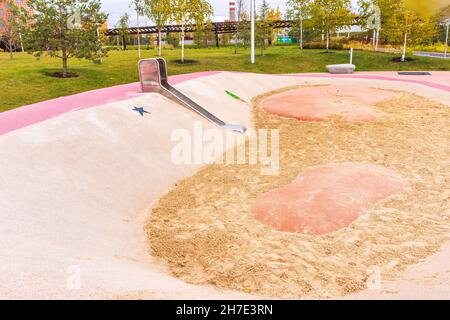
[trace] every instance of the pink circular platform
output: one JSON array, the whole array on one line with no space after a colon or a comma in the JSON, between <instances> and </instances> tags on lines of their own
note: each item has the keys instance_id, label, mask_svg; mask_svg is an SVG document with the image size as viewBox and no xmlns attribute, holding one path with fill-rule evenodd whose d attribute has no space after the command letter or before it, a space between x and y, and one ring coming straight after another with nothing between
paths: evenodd
<instances>
[{"instance_id":1,"label":"pink circular platform","mask_svg":"<svg viewBox=\"0 0 450 320\"><path fill-rule=\"evenodd\" d=\"M294 181L287 185L273 190L259 197L252 209L257 219L277 230L282 231L309 234L322 234L334 231L350 225L365 210L369 209L377 202L401 190L407 184L401 175L394 171L374 164L356 163L341 163L309 168L299 175Z\"/></svg>"},{"instance_id":2,"label":"pink circular platform","mask_svg":"<svg viewBox=\"0 0 450 320\"><path fill-rule=\"evenodd\" d=\"M356 87L349 85L326 85L300 88L276 94L265 99L262 104L263 108L268 112L281 116L295 118L304 121L324 121L333 116L339 116L349 121L371 121L383 116L383 112L376 109L374 105L387 99L394 97L396 93L389 91L366 87Z\"/></svg>"}]
</instances>

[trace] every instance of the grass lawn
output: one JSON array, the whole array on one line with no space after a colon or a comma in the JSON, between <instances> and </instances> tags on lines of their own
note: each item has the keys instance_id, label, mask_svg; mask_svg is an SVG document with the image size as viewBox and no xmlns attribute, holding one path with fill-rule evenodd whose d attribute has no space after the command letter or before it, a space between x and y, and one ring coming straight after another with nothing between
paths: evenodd
<instances>
[{"instance_id":1,"label":"grass lawn","mask_svg":"<svg viewBox=\"0 0 450 320\"><path fill-rule=\"evenodd\" d=\"M102 65L94 64L90 61L73 59L69 61L69 71L78 73L81 77L68 79L52 78L45 74L59 70L61 63L59 59L44 57L39 60L26 53L16 53L12 62L6 53L0 53L0 112L28 104L62 96L99 88L138 81L137 66L138 59L136 49L127 51L111 51ZM325 65L335 63L348 63L348 51L335 51L331 54L324 54L322 50L301 50L294 46L273 46L268 49L264 57L256 55L256 65L251 65L249 61L250 50L240 49L236 55L231 47L198 49L186 48L186 59L193 59L198 63L182 65L173 62L180 58L180 50L164 50L163 54L169 64L168 69L170 75L209 70L223 70L244 71L264 73L292 73L325 72ZM392 58L399 55L385 53L354 51L354 61L358 71L409 70L450 70L450 60L437 59L422 57L414 57L414 61L404 63L392 62ZM155 56L156 50L143 50L143 58Z\"/></svg>"}]
</instances>

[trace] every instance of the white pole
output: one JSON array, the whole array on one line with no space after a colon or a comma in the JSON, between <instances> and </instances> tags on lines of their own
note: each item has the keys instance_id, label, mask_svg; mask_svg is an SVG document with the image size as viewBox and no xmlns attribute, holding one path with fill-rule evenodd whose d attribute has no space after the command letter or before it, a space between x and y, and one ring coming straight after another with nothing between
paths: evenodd
<instances>
[{"instance_id":1,"label":"white pole","mask_svg":"<svg viewBox=\"0 0 450 320\"><path fill-rule=\"evenodd\" d=\"M353 48L350 48L350 64L354 63L353 62Z\"/></svg>"},{"instance_id":2,"label":"white pole","mask_svg":"<svg viewBox=\"0 0 450 320\"><path fill-rule=\"evenodd\" d=\"M250 8L251 14L251 63L254 64L255 62L255 0L251 0L250 2L251 4Z\"/></svg>"},{"instance_id":3,"label":"white pole","mask_svg":"<svg viewBox=\"0 0 450 320\"><path fill-rule=\"evenodd\" d=\"M450 21L447 21L446 30L446 36L445 45L444 58L447 58L448 46L449 31Z\"/></svg>"},{"instance_id":4,"label":"white pole","mask_svg":"<svg viewBox=\"0 0 450 320\"><path fill-rule=\"evenodd\" d=\"M98 40L100 45L99 54L100 64L104 63L103 62L102 45L100 37L100 33L98 25L97 26L97 27L96 31Z\"/></svg>"},{"instance_id":5,"label":"white pole","mask_svg":"<svg viewBox=\"0 0 450 320\"><path fill-rule=\"evenodd\" d=\"M140 60L141 58L141 50L140 33L139 15L140 12L139 11L138 3L136 3L137 22L137 36L138 52L138 56Z\"/></svg>"}]
</instances>

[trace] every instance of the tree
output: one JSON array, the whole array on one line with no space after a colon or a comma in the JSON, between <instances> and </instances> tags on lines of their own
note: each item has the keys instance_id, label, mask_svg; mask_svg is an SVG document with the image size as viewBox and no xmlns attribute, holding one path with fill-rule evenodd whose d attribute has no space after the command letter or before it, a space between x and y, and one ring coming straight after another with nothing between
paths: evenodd
<instances>
[{"instance_id":1,"label":"tree","mask_svg":"<svg viewBox=\"0 0 450 320\"><path fill-rule=\"evenodd\" d=\"M432 10L427 10L419 3L419 7L416 7L416 1L412 0L380 0L380 4L382 5L382 10L389 12L385 19L384 33L391 42L402 42L402 54L401 61L405 63L407 50L407 45L416 43L420 41L426 41L427 39L431 39L436 32L436 22L434 14Z\"/></svg>"},{"instance_id":2,"label":"tree","mask_svg":"<svg viewBox=\"0 0 450 320\"><path fill-rule=\"evenodd\" d=\"M246 49L249 44L251 40L251 32L249 20L250 20L250 12L248 11L243 11L241 19L242 23L242 28L241 28L239 33L243 43L244 49Z\"/></svg>"},{"instance_id":3,"label":"tree","mask_svg":"<svg viewBox=\"0 0 450 320\"><path fill-rule=\"evenodd\" d=\"M258 13L257 19L256 38L257 43L259 43L261 52L261 56L264 56L265 46L266 40L268 39L271 32L270 28L269 19L269 15L270 7L266 0L263 0Z\"/></svg>"},{"instance_id":4,"label":"tree","mask_svg":"<svg viewBox=\"0 0 450 320\"><path fill-rule=\"evenodd\" d=\"M282 15L280 10L278 6L276 9L270 8L267 15L267 21L269 22L268 35L268 41L270 46L274 37L274 32L275 32L271 26L270 27L270 23L276 21L281 20L282 16Z\"/></svg>"},{"instance_id":5,"label":"tree","mask_svg":"<svg viewBox=\"0 0 450 320\"><path fill-rule=\"evenodd\" d=\"M124 15L120 16L118 21L116 25L119 31L122 45L122 50L127 50L127 37L129 33L128 27L130 18L128 14L126 12Z\"/></svg>"},{"instance_id":6,"label":"tree","mask_svg":"<svg viewBox=\"0 0 450 320\"><path fill-rule=\"evenodd\" d=\"M209 47L209 43L211 42L213 38L213 34L214 26L212 20L209 19L209 20L205 22L204 26L199 27L201 28L196 28L196 30L194 36L194 43L195 43L197 47Z\"/></svg>"},{"instance_id":7,"label":"tree","mask_svg":"<svg viewBox=\"0 0 450 320\"><path fill-rule=\"evenodd\" d=\"M295 21L298 25L298 39L299 47L303 50L303 22L305 18L309 16L311 8L311 0L288 0L287 5L288 3L287 15L288 19Z\"/></svg>"},{"instance_id":8,"label":"tree","mask_svg":"<svg viewBox=\"0 0 450 320\"><path fill-rule=\"evenodd\" d=\"M22 27L26 24L26 20L27 16L25 11L20 8L16 6L13 0L5 0L6 6L7 4L8 13L5 19L0 16L0 40L2 37L6 50L9 51L10 59L13 59L13 53L18 46L21 46L23 52L22 33ZM1 3L4 0L0 0Z\"/></svg>"},{"instance_id":9,"label":"tree","mask_svg":"<svg viewBox=\"0 0 450 320\"><path fill-rule=\"evenodd\" d=\"M234 51L235 55L237 53L238 43L242 38L242 27L243 23L245 20L247 9L246 11L247 4L246 0L236 0L235 5L236 20L237 22L235 36L235 46Z\"/></svg>"},{"instance_id":10,"label":"tree","mask_svg":"<svg viewBox=\"0 0 450 320\"><path fill-rule=\"evenodd\" d=\"M170 11L172 19L181 25L181 63L184 63L185 29L187 24L194 23L198 26L202 25L211 17L213 13L213 9L207 0L170 0Z\"/></svg>"},{"instance_id":11,"label":"tree","mask_svg":"<svg viewBox=\"0 0 450 320\"><path fill-rule=\"evenodd\" d=\"M326 49L328 53L329 48L330 36L333 31L334 32L340 28L351 25L352 20L351 15L351 0L313 0L311 7L311 14L314 25L319 28L326 37Z\"/></svg>"},{"instance_id":12,"label":"tree","mask_svg":"<svg viewBox=\"0 0 450 320\"><path fill-rule=\"evenodd\" d=\"M130 6L134 9L136 13L137 33L138 54L138 57L141 58L141 48L140 29L140 25L139 20L140 16L144 14L144 4L143 0L132 0L132 3L131 1Z\"/></svg>"},{"instance_id":13,"label":"tree","mask_svg":"<svg viewBox=\"0 0 450 320\"><path fill-rule=\"evenodd\" d=\"M59 57L62 61L62 77L68 77L68 59L72 57L83 58L98 62L101 44L97 35L97 30L98 26L104 23L107 16L100 11L101 5L99 0L33 0L29 2L33 14L27 26L27 32L24 40L28 51L38 57L45 53L53 57Z\"/></svg>"},{"instance_id":14,"label":"tree","mask_svg":"<svg viewBox=\"0 0 450 320\"><path fill-rule=\"evenodd\" d=\"M150 19L154 21L158 31L157 46L158 44L158 56L161 56L162 52L161 33L162 28L166 25L170 18L170 0L144 0L145 2L144 12Z\"/></svg>"}]
</instances>

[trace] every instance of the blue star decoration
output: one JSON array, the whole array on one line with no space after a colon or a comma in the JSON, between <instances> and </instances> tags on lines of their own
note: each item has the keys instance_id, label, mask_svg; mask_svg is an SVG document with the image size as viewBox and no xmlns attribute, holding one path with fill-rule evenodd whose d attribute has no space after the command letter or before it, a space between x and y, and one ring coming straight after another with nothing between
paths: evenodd
<instances>
[{"instance_id":1,"label":"blue star decoration","mask_svg":"<svg viewBox=\"0 0 450 320\"><path fill-rule=\"evenodd\" d=\"M145 108L142 107L134 107L133 110L134 111L138 112L141 116L144 116L144 113L146 113L150 114L151 113L143 109Z\"/></svg>"}]
</instances>

